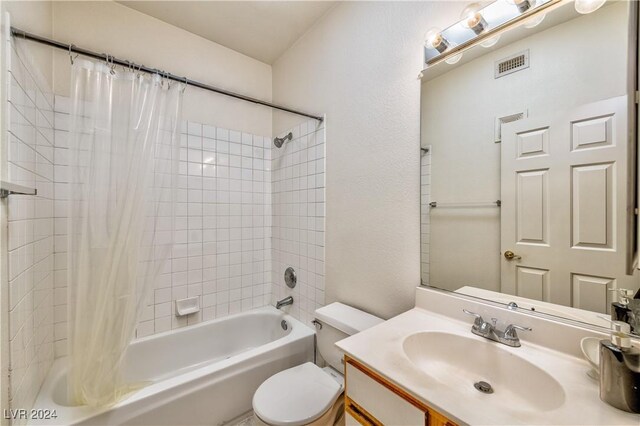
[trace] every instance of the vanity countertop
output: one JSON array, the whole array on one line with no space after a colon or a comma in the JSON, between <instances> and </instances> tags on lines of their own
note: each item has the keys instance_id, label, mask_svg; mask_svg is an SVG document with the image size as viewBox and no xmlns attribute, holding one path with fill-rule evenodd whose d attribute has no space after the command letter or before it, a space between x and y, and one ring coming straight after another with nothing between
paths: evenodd
<instances>
[{"instance_id":1,"label":"vanity countertop","mask_svg":"<svg viewBox=\"0 0 640 426\"><path fill-rule=\"evenodd\" d=\"M433 331L455 334L474 339L487 340L471 333L471 324L417 307L381 324L338 342L337 346L350 356L366 365L392 382L404 389L429 406L461 424L486 424L589 425L640 425L640 415L625 412L612 407L600 400L598 383L586 375L591 366L584 360L566 353L551 349L522 340L522 347L516 348L500 345L503 349L536 365L557 380L564 391L564 402L557 408L545 411L523 409L497 388L493 394L483 394L475 390L471 385L462 389L455 389L444 385L415 366L404 353L403 344L406 337L418 332ZM526 380L526 377L518 377L518 372L513 372L514 380ZM470 350L469 357L475 356Z\"/></svg>"}]
</instances>

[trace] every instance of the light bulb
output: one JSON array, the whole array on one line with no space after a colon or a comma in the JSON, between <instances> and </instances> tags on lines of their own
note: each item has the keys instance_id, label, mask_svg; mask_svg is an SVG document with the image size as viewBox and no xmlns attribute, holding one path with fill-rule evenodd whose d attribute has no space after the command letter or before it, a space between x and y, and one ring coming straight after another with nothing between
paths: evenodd
<instances>
[{"instance_id":1,"label":"light bulb","mask_svg":"<svg viewBox=\"0 0 640 426\"><path fill-rule=\"evenodd\" d=\"M456 43L450 42L443 36L440 29L437 28L433 28L426 32L425 39L425 48L436 49L441 55L457 45ZM462 53L455 55L449 57L444 61L450 64L454 64L458 62L462 57Z\"/></svg>"},{"instance_id":2,"label":"light bulb","mask_svg":"<svg viewBox=\"0 0 640 426\"><path fill-rule=\"evenodd\" d=\"M440 54L446 51L450 44L442 35L440 30L437 28L432 28L426 33L425 40L425 47L430 48L436 49Z\"/></svg>"},{"instance_id":3,"label":"light bulb","mask_svg":"<svg viewBox=\"0 0 640 426\"><path fill-rule=\"evenodd\" d=\"M530 9L533 5L532 3L535 3L535 0L532 1L528 0L505 0L509 3L515 5L520 13L523 13Z\"/></svg>"},{"instance_id":4,"label":"light bulb","mask_svg":"<svg viewBox=\"0 0 640 426\"><path fill-rule=\"evenodd\" d=\"M500 37L499 33L498 35L496 35L487 39L480 43L480 45L486 48L492 47L493 46L499 41Z\"/></svg>"},{"instance_id":5,"label":"light bulb","mask_svg":"<svg viewBox=\"0 0 640 426\"><path fill-rule=\"evenodd\" d=\"M486 21L480 12L481 6L477 3L471 3L462 11L461 16L462 21L461 24L466 28L470 29L477 35L481 33L486 29L487 25Z\"/></svg>"},{"instance_id":6,"label":"light bulb","mask_svg":"<svg viewBox=\"0 0 640 426\"><path fill-rule=\"evenodd\" d=\"M593 12L597 10L605 4L606 0L575 0L574 5L577 12L581 14L588 14Z\"/></svg>"}]
</instances>

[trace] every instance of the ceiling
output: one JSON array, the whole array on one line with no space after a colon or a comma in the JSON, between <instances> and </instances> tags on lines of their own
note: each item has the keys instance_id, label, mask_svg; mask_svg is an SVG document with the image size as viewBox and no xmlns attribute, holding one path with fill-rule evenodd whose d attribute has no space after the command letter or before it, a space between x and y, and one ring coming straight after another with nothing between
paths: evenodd
<instances>
[{"instance_id":1,"label":"ceiling","mask_svg":"<svg viewBox=\"0 0 640 426\"><path fill-rule=\"evenodd\" d=\"M117 1L119 3L200 36L268 64L272 64L278 58L324 14L333 6L334 2L330 1Z\"/></svg>"}]
</instances>

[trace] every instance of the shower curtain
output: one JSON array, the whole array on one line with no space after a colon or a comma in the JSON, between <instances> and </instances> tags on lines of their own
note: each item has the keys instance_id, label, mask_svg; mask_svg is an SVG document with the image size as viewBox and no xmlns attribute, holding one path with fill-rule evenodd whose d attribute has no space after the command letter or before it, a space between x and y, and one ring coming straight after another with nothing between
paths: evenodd
<instances>
[{"instance_id":1,"label":"shower curtain","mask_svg":"<svg viewBox=\"0 0 640 426\"><path fill-rule=\"evenodd\" d=\"M121 370L127 347L134 336L136 325L154 282L170 253L173 240L173 222L179 158L179 137L183 84L171 83L157 75L140 75L130 70L118 71L104 63L76 59L72 67L71 90L72 101L69 155L68 284L69 292L69 344L70 366L68 381L68 390L71 403L98 406L110 405L141 384L127 382Z\"/></svg>"}]
</instances>

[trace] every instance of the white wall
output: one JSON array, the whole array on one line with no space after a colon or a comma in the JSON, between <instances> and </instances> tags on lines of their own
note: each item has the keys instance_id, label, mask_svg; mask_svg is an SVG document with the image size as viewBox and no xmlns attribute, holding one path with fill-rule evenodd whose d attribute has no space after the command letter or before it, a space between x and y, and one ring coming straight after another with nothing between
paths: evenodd
<instances>
[{"instance_id":1,"label":"white wall","mask_svg":"<svg viewBox=\"0 0 640 426\"><path fill-rule=\"evenodd\" d=\"M119 58L130 60L209 84L257 98L271 100L271 66L146 15L111 1L85 1L73 2L55 1L53 5L54 38L61 41L71 43L99 52L107 52ZM271 135L271 109L237 100L192 87L186 90L183 112L183 117L188 120L260 135ZM69 58L67 53L57 51L54 56L55 74L54 89L57 94L68 95L69 77Z\"/></svg>"},{"instance_id":2,"label":"white wall","mask_svg":"<svg viewBox=\"0 0 640 426\"><path fill-rule=\"evenodd\" d=\"M416 78L422 67L422 48L425 31L431 26L443 26L457 18L463 4L442 2L347 2L339 4L328 13L273 65L273 97L276 102L327 115L326 145L327 157L326 287L326 303L338 300L387 318L413 307L415 288L420 282L420 222L419 217L420 169L420 81ZM274 112L274 134L290 127L292 118Z\"/></svg>"},{"instance_id":3,"label":"white wall","mask_svg":"<svg viewBox=\"0 0 640 426\"><path fill-rule=\"evenodd\" d=\"M2 6L3 12L9 12L11 19L11 25L25 31L48 37L53 36L53 2L49 1L3 1ZM33 59L34 65L42 74L48 86L53 87L53 52L51 48L42 45L32 44L29 48L29 52Z\"/></svg>"},{"instance_id":4,"label":"white wall","mask_svg":"<svg viewBox=\"0 0 640 426\"><path fill-rule=\"evenodd\" d=\"M552 114L583 104L625 94L627 81L627 3L615 2L594 13L574 19L492 51L423 84L422 91L422 145L431 147L431 199L440 203L480 202L500 199L500 143L494 143L494 124L497 117L527 110L530 118ZM430 220L429 275L431 285L454 290L467 284L495 291L500 290L500 209L483 207L474 209L431 209ZM494 79L494 61L525 50L530 52L530 68L500 78Z\"/></svg>"},{"instance_id":5,"label":"white wall","mask_svg":"<svg viewBox=\"0 0 640 426\"><path fill-rule=\"evenodd\" d=\"M3 8L11 14L12 25L29 32L67 42L99 52L110 53L122 59L130 60L216 86L267 101L271 99L271 66L203 38L111 1L3 1ZM188 88L185 95L184 116L188 120L220 126L256 134L271 135L272 118L270 109L195 88ZM67 53L32 43L30 50L39 69L50 70L44 75L57 94L69 96L69 58ZM53 73L50 68L52 61L55 65Z\"/></svg>"}]
</instances>

